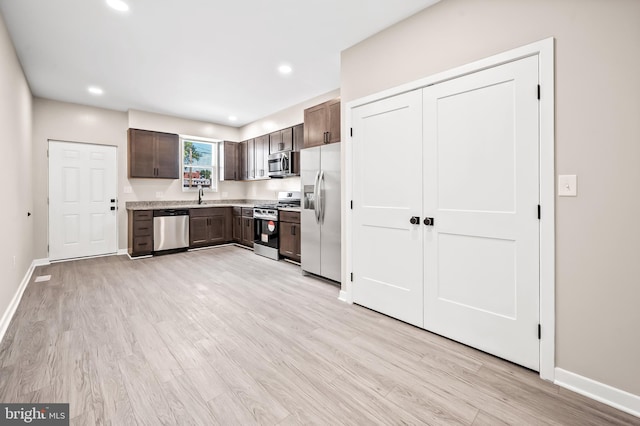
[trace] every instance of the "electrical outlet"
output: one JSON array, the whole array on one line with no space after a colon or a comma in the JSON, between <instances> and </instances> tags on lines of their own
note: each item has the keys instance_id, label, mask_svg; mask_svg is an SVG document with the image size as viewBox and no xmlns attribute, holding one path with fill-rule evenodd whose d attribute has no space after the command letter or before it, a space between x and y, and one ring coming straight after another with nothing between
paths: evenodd
<instances>
[{"instance_id":1,"label":"electrical outlet","mask_svg":"<svg viewBox=\"0 0 640 426\"><path fill-rule=\"evenodd\" d=\"M123 191L123 193L128 194L132 193L133 191L132 192L132 187L130 186L124 186Z\"/></svg>"},{"instance_id":2,"label":"electrical outlet","mask_svg":"<svg viewBox=\"0 0 640 426\"><path fill-rule=\"evenodd\" d=\"M228 196L228 192L223 191L221 194L222 199L223 198L227 198Z\"/></svg>"},{"instance_id":3,"label":"electrical outlet","mask_svg":"<svg viewBox=\"0 0 640 426\"><path fill-rule=\"evenodd\" d=\"M558 175L558 196L573 196L573 197L577 196L577 175Z\"/></svg>"},{"instance_id":4,"label":"electrical outlet","mask_svg":"<svg viewBox=\"0 0 640 426\"><path fill-rule=\"evenodd\" d=\"M157 192L156 193L156 198L163 198L164 194L163 192L159 191Z\"/></svg>"}]
</instances>

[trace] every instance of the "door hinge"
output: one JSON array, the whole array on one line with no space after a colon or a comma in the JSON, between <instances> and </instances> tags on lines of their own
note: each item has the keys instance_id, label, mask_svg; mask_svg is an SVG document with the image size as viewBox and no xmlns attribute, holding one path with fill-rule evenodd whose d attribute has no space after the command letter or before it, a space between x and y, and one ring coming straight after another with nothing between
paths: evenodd
<instances>
[{"instance_id":1,"label":"door hinge","mask_svg":"<svg viewBox=\"0 0 640 426\"><path fill-rule=\"evenodd\" d=\"M541 218L541 207L539 204L537 207L537 214L539 221Z\"/></svg>"},{"instance_id":2,"label":"door hinge","mask_svg":"<svg viewBox=\"0 0 640 426\"><path fill-rule=\"evenodd\" d=\"M541 337L541 324L538 324L538 338L540 341Z\"/></svg>"},{"instance_id":3,"label":"door hinge","mask_svg":"<svg viewBox=\"0 0 640 426\"><path fill-rule=\"evenodd\" d=\"M49 254L49 243L47 246L47 251Z\"/></svg>"},{"instance_id":4,"label":"door hinge","mask_svg":"<svg viewBox=\"0 0 640 426\"><path fill-rule=\"evenodd\" d=\"M353 200L351 200L350 203L350 209L353 209Z\"/></svg>"},{"instance_id":5,"label":"door hinge","mask_svg":"<svg viewBox=\"0 0 640 426\"><path fill-rule=\"evenodd\" d=\"M47 158L49 158L49 151L48 148L46 154L47 152Z\"/></svg>"},{"instance_id":6,"label":"door hinge","mask_svg":"<svg viewBox=\"0 0 640 426\"><path fill-rule=\"evenodd\" d=\"M540 100L541 98L541 86L539 85L537 85L537 99Z\"/></svg>"},{"instance_id":7,"label":"door hinge","mask_svg":"<svg viewBox=\"0 0 640 426\"><path fill-rule=\"evenodd\" d=\"M353 272L351 272L350 275L350 281L353 282Z\"/></svg>"},{"instance_id":8,"label":"door hinge","mask_svg":"<svg viewBox=\"0 0 640 426\"><path fill-rule=\"evenodd\" d=\"M353 137L353 128L350 128L350 136Z\"/></svg>"}]
</instances>

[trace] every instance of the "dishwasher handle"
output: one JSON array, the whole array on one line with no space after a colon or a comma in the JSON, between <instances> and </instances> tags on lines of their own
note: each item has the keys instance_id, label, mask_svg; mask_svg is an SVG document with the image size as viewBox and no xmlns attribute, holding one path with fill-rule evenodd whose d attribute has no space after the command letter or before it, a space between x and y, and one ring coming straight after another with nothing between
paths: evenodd
<instances>
[{"instance_id":1,"label":"dishwasher handle","mask_svg":"<svg viewBox=\"0 0 640 426\"><path fill-rule=\"evenodd\" d=\"M184 216L189 215L189 211L185 209L164 209L160 210L154 210L153 212L153 216L156 217L177 216Z\"/></svg>"}]
</instances>

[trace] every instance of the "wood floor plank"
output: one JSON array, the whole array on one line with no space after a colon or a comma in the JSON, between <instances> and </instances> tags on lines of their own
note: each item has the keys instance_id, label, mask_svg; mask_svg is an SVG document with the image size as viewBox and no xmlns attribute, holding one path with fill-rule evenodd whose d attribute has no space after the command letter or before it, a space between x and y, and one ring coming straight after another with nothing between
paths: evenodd
<instances>
[{"instance_id":1,"label":"wood floor plank","mask_svg":"<svg viewBox=\"0 0 640 426\"><path fill-rule=\"evenodd\" d=\"M132 408L136 421L140 425L174 425L178 423L170 409L167 401L159 383L144 358L138 354L134 354L117 360L119 367Z\"/></svg>"},{"instance_id":2,"label":"wood floor plank","mask_svg":"<svg viewBox=\"0 0 640 426\"><path fill-rule=\"evenodd\" d=\"M71 424L122 425L168 424L275 425L313 424L350 425L374 424L549 425L640 425L640 419L541 380L537 373L367 309L337 301L339 287L313 277L302 276L299 267L286 262L276 262L240 248L230 246L133 261L122 255L57 263L37 268L34 275L51 274L51 281L40 283L30 282L0 346L0 401L5 402L70 402Z\"/></svg>"}]
</instances>

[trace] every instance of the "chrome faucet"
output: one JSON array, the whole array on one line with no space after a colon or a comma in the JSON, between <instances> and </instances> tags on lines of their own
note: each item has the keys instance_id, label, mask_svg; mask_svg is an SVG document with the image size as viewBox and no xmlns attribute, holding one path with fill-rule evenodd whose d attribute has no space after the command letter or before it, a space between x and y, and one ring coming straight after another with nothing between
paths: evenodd
<instances>
[{"instance_id":1,"label":"chrome faucet","mask_svg":"<svg viewBox=\"0 0 640 426\"><path fill-rule=\"evenodd\" d=\"M203 203L204 191L202 187L202 185L198 185L198 203L199 205Z\"/></svg>"}]
</instances>

